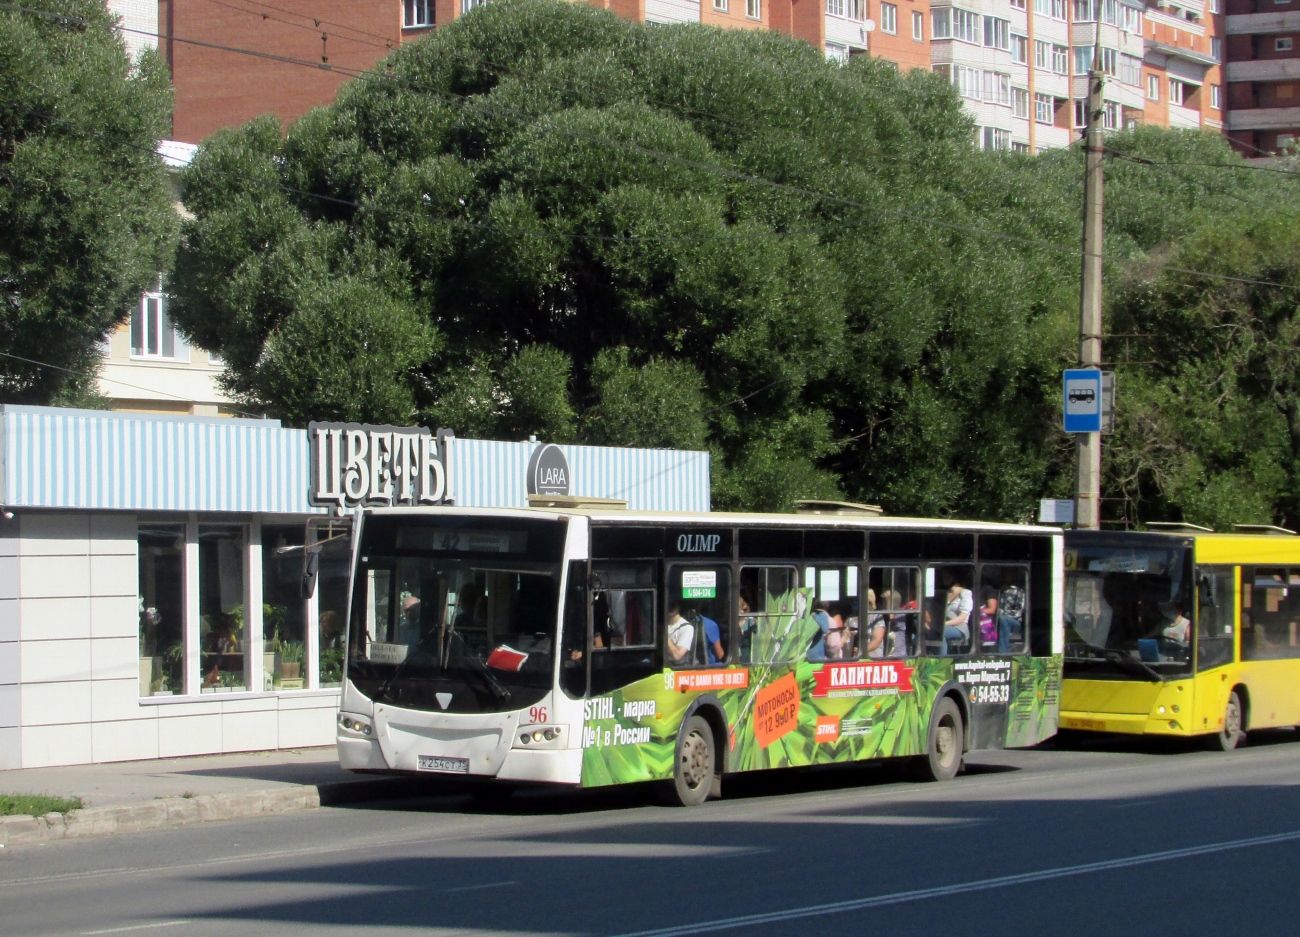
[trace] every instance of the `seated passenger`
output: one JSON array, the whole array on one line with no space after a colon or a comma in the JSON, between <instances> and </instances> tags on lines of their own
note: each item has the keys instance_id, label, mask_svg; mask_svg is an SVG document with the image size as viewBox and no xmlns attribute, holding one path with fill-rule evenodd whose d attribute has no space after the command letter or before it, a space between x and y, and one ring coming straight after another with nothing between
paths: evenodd
<instances>
[{"instance_id":1,"label":"seated passenger","mask_svg":"<svg viewBox=\"0 0 1300 937\"><path fill-rule=\"evenodd\" d=\"M831 619L827 609L827 603L823 600L814 600L809 617L819 626L819 632L807 652L807 660L814 662L821 662L827 660L826 647L826 638L831 630Z\"/></svg>"},{"instance_id":2,"label":"seated passenger","mask_svg":"<svg viewBox=\"0 0 1300 937\"><path fill-rule=\"evenodd\" d=\"M742 589L739 596L740 642L740 660L747 663L751 658L752 644L757 628L757 620L752 613L752 605L748 593Z\"/></svg>"},{"instance_id":3,"label":"seated passenger","mask_svg":"<svg viewBox=\"0 0 1300 937\"><path fill-rule=\"evenodd\" d=\"M943 646L945 653L952 654L955 649L968 642L970 638L970 619L974 608L973 593L954 577L947 594L948 601L944 611Z\"/></svg>"},{"instance_id":4,"label":"seated passenger","mask_svg":"<svg viewBox=\"0 0 1300 937\"><path fill-rule=\"evenodd\" d=\"M825 659L830 660L844 659L844 641L846 629L844 619L842 602L829 602L825 608L829 619L829 627L824 636Z\"/></svg>"},{"instance_id":5,"label":"seated passenger","mask_svg":"<svg viewBox=\"0 0 1300 937\"><path fill-rule=\"evenodd\" d=\"M726 651L722 641L721 627L713 619L700 615L700 623L703 629L705 640L706 660L709 665L718 665L724 663L726 658Z\"/></svg>"},{"instance_id":6,"label":"seated passenger","mask_svg":"<svg viewBox=\"0 0 1300 937\"><path fill-rule=\"evenodd\" d=\"M885 640L887 632L887 616L876 612L877 600L874 590L867 589L867 628L864 635L866 657L879 660L885 656ZM891 600L892 592L886 591L882 596L887 607Z\"/></svg>"},{"instance_id":7,"label":"seated passenger","mask_svg":"<svg viewBox=\"0 0 1300 937\"><path fill-rule=\"evenodd\" d=\"M695 639L695 626L681 615L680 604L670 600L666 613L666 648L669 665L686 665L690 663Z\"/></svg>"},{"instance_id":8,"label":"seated passenger","mask_svg":"<svg viewBox=\"0 0 1300 937\"><path fill-rule=\"evenodd\" d=\"M981 644L985 646L992 646L998 643L999 637L998 607L999 602L997 589L986 585L982 590L982 603L979 609L979 623Z\"/></svg>"}]
</instances>

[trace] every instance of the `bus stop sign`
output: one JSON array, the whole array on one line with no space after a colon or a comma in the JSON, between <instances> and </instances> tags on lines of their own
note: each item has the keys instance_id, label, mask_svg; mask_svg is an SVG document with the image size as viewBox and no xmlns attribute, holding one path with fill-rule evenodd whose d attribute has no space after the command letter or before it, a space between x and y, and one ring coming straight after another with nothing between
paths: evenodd
<instances>
[{"instance_id":1,"label":"bus stop sign","mask_svg":"<svg viewBox=\"0 0 1300 937\"><path fill-rule=\"evenodd\" d=\"M1071 369L1064 372L1063 388L1064 406L1064 432L1069 433L1087 433L1102 432L1102 372L1098 369Z\"/></svg>"}]
</instances>

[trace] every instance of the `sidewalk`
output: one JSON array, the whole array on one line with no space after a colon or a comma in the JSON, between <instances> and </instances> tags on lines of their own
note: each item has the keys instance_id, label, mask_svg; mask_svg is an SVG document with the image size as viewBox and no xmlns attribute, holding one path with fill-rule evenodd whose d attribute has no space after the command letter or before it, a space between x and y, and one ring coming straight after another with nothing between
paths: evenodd
<instances>
[{"instance_id":1,"label":"sidewalk","mask_svg":"<svg viewBox=\"0 0 1300 937\"><path fill-rule=\"evenodd\" d=\"M76 766L0 771L0 794L43 794L82 798L83 809L40 817L0 817L0 847L50 840L179 827L195 823L276 813L419 792L411 779L352 774L339 768L334 746L320 748Z\"/></svg>"}]
</instances>

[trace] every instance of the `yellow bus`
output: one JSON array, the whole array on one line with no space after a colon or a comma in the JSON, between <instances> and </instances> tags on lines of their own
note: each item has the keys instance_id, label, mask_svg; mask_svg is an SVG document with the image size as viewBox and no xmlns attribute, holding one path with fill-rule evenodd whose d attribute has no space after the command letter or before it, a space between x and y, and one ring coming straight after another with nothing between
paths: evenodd
<instances>
[{"instance_id":1,"label":"yellow bus","mask_svg":"<svg viewBox=\"0 0 1300 937\"><path fill-rule=\"evenodd\" d=\"M1226 751L1240 745L1248 730L1300 725L1300 537L1278 527L1242 526L1229 535L1186 525L1163 525L1151 532L1070 531L1065 535L1065 650L1060 720L1061 730L1202 737Z\"/></svg>"}]
</instances>

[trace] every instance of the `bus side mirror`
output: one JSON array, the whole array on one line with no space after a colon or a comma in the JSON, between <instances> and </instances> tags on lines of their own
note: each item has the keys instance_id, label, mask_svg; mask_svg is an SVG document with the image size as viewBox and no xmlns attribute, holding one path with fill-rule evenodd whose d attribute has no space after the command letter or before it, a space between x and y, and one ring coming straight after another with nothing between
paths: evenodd
<instances>
[{"instance_id":1,"label":"bus side mirror","mask_svg":"<svg viewBox=\"0 0 1300 937\"><path fill-rule=\"evenodd\" d=\"M308 600L314 595L319 567L319 550L307 549L304 553L304 560L300 591L302 600Z\"/></svg>"}]
</instances>

